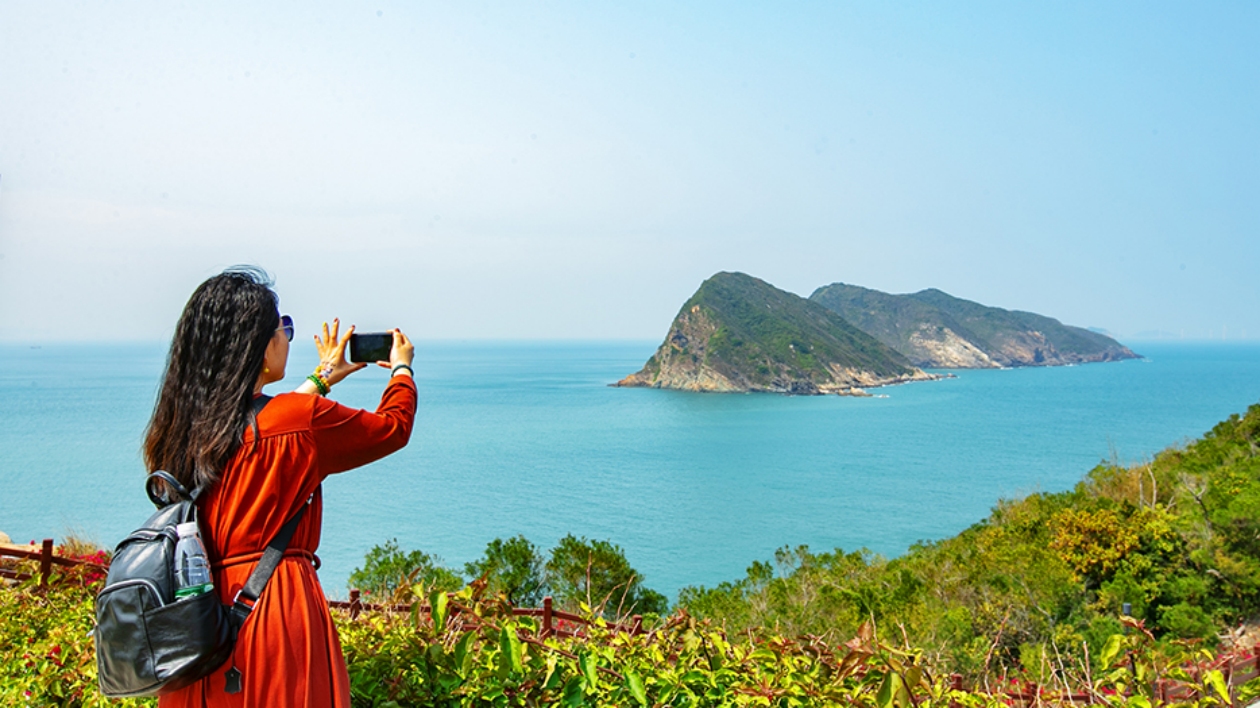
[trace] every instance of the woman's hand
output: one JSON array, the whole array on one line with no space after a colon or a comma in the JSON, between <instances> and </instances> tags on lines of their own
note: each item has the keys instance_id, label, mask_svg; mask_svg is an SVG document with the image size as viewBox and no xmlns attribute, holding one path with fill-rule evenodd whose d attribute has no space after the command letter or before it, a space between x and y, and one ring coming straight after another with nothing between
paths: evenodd
<instances>
[{"instance_id":1,"label":"woman's hand","mask_svg":"<svg viewBox=\"0 0 1260 708\"><path fill-rule=\"evenodd\" d=\"M339 330L339 320L334 318L331 332L327 321L323 325L322 336L315 335L315 343L320 356L320 364L318 369L330 386L339 382L352 373L366 367L367 363L350 363L345 356L345 351L351 336L355 329L353 325L348 329L344 335L338 336Z\"/></svg>"},{"instance_id":2,"label":"woman's hand","mask_svg":"<svg viewBox=\"0 0 1260 708\"><path fill-rule=\"evenodd\" d=\"M379 366L392 369L403 364L409 368L394 371L395 375L400 374L411 375L410 367L414 356L414 346L408 337L396 327L393 331L393 343L391 349L389 361L377 361Z\"/></svg>"}]
</instances>

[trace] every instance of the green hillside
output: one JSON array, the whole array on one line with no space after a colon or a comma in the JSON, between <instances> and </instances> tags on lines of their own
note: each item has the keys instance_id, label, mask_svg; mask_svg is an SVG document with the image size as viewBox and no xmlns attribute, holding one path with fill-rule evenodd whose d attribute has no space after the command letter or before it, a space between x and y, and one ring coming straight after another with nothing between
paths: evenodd
<instances>
[{"instance_id":1,"label":"green hillside","mask_svg":"<svg viewBox=\"0 0 1260 708\"><path fill-rule=\"evenodd\" d=\"M1001 309L954 297L937 289L930 289L911 294L897 295L843 283L836 283L817 289L809 298L839 314L859 328L906 356L915 366L977 368L981 367L1054 365L1126 359L1138 356L1111 338L1082 328L1065 325L1054 319L1033 313Z\"/></svg>"},{"instance_id":2,"label":"green hillside","mask_svg":"<svg viewBox=\"0 0 1260 708\"><path fill-rule=\"evenodd\" d=\"M643 370L623 380L619 385L724 391L766 391L796 393L842 392L854 388L925 377L903 356L820 305L742 273L721 272L709 278L681 308L665 340Z\"/></svg>"}]
</instances>

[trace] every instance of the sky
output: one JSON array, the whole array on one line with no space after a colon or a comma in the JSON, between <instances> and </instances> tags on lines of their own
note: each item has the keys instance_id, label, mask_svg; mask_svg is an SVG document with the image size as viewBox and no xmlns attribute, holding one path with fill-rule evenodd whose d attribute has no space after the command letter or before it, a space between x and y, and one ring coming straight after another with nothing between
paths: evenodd
<instances>
[{"instance_id":1,"label":"sky","mask_svg":"<svg viewBox=\"0 0 1260 708\"><path fill-rule=\"evenodd\" d=\"M715 271L744 271L801 296L835 281L903 293L933 287L990 305L1036 312L1137 340L1159 332L1189 339L1260 339L1260 3L1031 3L655 3L315 3L0 3L0 341L164 340L197 283L235 263L263 266L303 337L334 315L365 330L400 326L417 339L660 339L683 301Z\"/></svg>"}]
</instances>

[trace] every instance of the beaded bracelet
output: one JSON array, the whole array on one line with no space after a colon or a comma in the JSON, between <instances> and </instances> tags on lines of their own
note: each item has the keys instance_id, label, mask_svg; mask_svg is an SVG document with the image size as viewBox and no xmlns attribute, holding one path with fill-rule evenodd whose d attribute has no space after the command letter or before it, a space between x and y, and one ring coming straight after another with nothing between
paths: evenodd
<instances>
[{"instance_id":1,"label":"beaded bracelet","mask_svg":"<svg viewBox=\"0 0 1260 708\"><path fill-rule=\"evenodd\" d=\"M406 369L412 376L414 379L414 371L410 365L406 364L398 364L392 368L391 373L391 377L397 374L400 369Z\"/></svg>"},{"instance_id":2,"label":"beaded bracelet","mask_svg":"<svg viewBox=\"0 0 1260 708\"><path fill-rule=\"evenodd\" d=\"M330 389L327 383L317 374L311 374L306 378L315 385L321 396L327 396Z\"/></svg>"}]
</instances>

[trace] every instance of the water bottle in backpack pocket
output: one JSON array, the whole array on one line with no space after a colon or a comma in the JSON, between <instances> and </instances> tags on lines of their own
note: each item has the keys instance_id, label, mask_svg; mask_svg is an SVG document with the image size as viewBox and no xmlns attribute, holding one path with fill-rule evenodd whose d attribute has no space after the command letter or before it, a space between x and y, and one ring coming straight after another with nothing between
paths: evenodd
<instances>
[{"instance_id":1,"label":"water bottle in backpack pocket","mask_svg":"<svg viewBox=\"0 0 1260 708\"><path fill-rule=\"evenodd\" d=\"M175 548L175 596L176 600L212 592L214 587L209 563L204 545L201 539L197 522L194 521L180 524L176 527L178 538Z\"/></svg>"}]
</instances>

